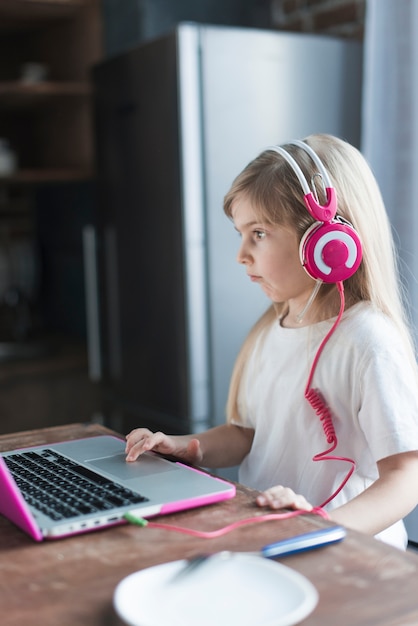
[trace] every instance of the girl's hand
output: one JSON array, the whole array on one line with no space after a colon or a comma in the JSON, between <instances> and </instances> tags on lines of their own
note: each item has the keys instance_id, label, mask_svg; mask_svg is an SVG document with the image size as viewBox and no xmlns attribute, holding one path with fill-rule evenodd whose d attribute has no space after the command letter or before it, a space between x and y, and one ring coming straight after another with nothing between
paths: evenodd
<instances>
[{"instance_id":1,"label":"girl's hand","mask_svg":"<svg viewBox=\"0 0 418 626\"><path fill-rule=\"evenodd\" d=\"M313 507L305 498L304 496L297 494L291 489L278 485L267 490L257 497L256 502L260 507L267 506L272 509L290 508L300 510L312 511Z\"/></svg>"},{"instance_id":2,"label":"girl's hand","mask_svg":"<svg viewBox=\"0 0 418 626\"><path fill-rule=\"evenodd\" d=\"M199 464L202 460L202 454L199 440L186 436L168 436L161 432L154 433L147 429L139 428L132 431L127 436L127 441L125 450L127 455L126 460L130 462L134 461L143 453L150 450L166 455L171 455L193 464Z\"/></svg>"}]
</instances>

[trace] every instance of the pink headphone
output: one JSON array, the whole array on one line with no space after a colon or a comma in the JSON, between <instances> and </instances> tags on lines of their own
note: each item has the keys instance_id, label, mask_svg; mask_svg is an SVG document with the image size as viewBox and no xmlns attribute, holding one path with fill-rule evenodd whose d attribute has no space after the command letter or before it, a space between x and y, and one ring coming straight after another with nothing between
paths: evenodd
<instances>
[{"instance_id":1,"label":"pink headphone","mask_svg":"<svg viewBox=\"0 0 418 626\"><path fill-rule=\"evenodd\" d=\"M320 205L309 186L301 169L293 157L283 148L279 146L271 146L266 149L279 153L292 168L298 178L304 192L304 200L308 211L316 221L304 234L301 240L299 250L301 262L305 270L313 279L322 281L326 283L335 283L346 280L353 275L360 265L362 257L362 246L359 236L351 224L337 215L337 201L336 192L332 185L328 174L322 162L312 148L302 141L298 140L289 141L308 153L318 168L321 177L325 186L327 201L325 205Z\"/></svg>"}]
</instances>

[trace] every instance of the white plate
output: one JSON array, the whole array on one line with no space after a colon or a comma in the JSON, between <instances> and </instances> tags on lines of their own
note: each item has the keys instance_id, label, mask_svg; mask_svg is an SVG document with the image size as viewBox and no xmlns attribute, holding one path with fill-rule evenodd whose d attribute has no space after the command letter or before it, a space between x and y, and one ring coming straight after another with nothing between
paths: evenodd
<instances>
[{"instance_id":1,"label":"white plate","mask_svg":"<svg viewBox=\"0 0 418 626\"><path fill-rule=\"evenodd\" d=\"M152 567L132 574L120 582L115 591L114 598L115 609L121 619L131 626L221 626L290 626L298 623L312 612L318 601L318 593L308 579L284 565L261 557L242 553L233 553L226 557L222 552L208 559L196 569L177 579L176 575L186 566L187 561L176 561Z\"/></svg>"}]
</instances>

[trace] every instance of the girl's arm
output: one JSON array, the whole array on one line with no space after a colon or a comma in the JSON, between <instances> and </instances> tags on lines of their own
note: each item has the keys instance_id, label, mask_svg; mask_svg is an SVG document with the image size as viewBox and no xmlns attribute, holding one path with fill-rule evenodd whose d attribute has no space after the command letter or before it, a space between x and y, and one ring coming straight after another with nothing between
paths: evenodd
<instances>
[{"instance_id":1,"label":"girl's arm","mask_svg":"<svg viewBox=\"0 0 418 626\"><path fill-rule=\"evenodd\" d=\"M407 515L418 503L418 451L412 451L398 454L384 458L378 462L379 478L368 488L352 500L330 512L331 519L350 528L375 535Z\"/></svg>"},{"instance_id":2,"label":"girl's arm","mask_svg":"<svg viewBox=\"0 0 418 626\"><path fill-rule=\"evenodd\" d=\"M229 424L224 424L204 432L193 435L166 435L160 432L153 433L147 429L136 429L127 435L126 451L127 455L127 461L135 461L142 452L152 450L162 454L174 456L185 461L211 468L228 467L240 464L251 448L254 433L253 429L241 427Z\"/></svg>"},{"instance_id":3,"label":"girl's arm","mask_svg":"<svg viewBox=\"0 0 418 626\"><path fill-rule=\"evenodd\" d=\"M374 536L409 514L418 503L417 487L418 483L418 451L397 454L383 459L378 462L379 478L363 492L345 504L331 511L330 518L339 524ZM288 508L307 510L312 510L312 506L302 495L296 494L290 489L282 486L275 486L258 496L257 500L258 506L268 506L273 509Z\"/></svg>"}]
</instances>

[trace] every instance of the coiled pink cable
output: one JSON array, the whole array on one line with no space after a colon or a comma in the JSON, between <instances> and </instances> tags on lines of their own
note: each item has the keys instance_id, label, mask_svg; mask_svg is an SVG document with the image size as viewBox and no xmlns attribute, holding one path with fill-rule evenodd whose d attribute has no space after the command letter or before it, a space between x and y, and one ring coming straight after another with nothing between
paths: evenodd
<instances>
[{"instance_id":1,"label":"coiled pink cable","mask_svg":"<svg viewBox=\"0 0 418 626\"><path fill-rule=\"evenodd\" d=\"M319 416L321 423L327 442L331 447L323 452L317 454L313 457L313 461L335 460L342 461L349 463L350 467L345 477L338 488L320 505L321 508L330 502L343 488L355 470L356 464L354 460L349 458L329 454L336 449L338 442L333 423L332 413L321 393L318 389L311 388L312 381L319 358L327 342L335 331L341 320L345 307L344 288L342 282L337 282L337 288L340 294L340 309L337 318L332 327L321 343L315 356L309 375L305 391L305 397L312 407L315 413Z\"/></svg>"}]
</instances>

